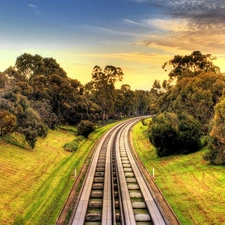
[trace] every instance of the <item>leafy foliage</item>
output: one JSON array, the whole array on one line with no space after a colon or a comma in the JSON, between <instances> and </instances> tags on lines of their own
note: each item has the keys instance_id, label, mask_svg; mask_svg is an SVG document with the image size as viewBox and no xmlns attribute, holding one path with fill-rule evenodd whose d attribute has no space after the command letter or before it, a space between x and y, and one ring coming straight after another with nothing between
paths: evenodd
<instances>
[{"instance_id":1,"label":"leafy foliage","mask_svg":"<svg viewBox=\"0 0 225 225\"><path fill-rule=\"evenodd\" d=\"M149 105L161 112L153 121L149 130L150 134L150 139L157 148L158 155L162 156L176 153L183 154L198 150L200 146L200 138L209 135L210 122L217 113L215 115L215 107L220 101L225 85L225 77L220 72L219 68L215 66L212 61L216 58L209 54L205 55L198 51L194 51L190 56L176 56L170 61L165 63L163 67L165 69L170 65L172 68L169 74L169 81L162 84L156 80L151 91L154 93L158 100ZM212 130L211 134L215 134L218 128L216 124ZM221 134L221 129L217 132ZM211 144L215 143L215 138ZM171 81L176 79L176 82Z\"/></svg>"},{"instance_id":2,"label":"leafy foliage","mask_svg":"<svg viewBox=\"0 0 225 225\"><path fill-rule=\"evenodd\" d=\"M166 70L167 72L167 67L170 66L172 67L171 71L169 72L169 76L171 79L176 78L180 79L180 78L188 76L191 77L191 76L195 76L200 72L209 72L220 73L220 69L216 66L213 64L213 60L217 59L210 54L203 55L200 51L195 51L190 55L181 56L179 55L175 55L173 59L172 58L169 62L165 62L162 68Z\"/></svg>"},{"instance_id":3,"label":"leafy foliage","mask_svg":"<svg viewBox=\"0 0 225 225\"><path fill-rule=\"evenodd\" d=\"M13 131L19 133L23 135L26 142L33 148L34 148L38 137L46 137L47 133L47 127L41 120L39 114L35 111L33 109L30 105L30 103L27 98L23 95L11 92L10 92L5 95L5 99L2 99L0 106L2 107L1 114L2 119L1 128L1 135L3 136Z\"/></svg>"},{"instance_id":4,"label":"leafy foliage","mask_svg":"<svg viewBox=\"0 0 225 225\"><path fill-rule=\"evenodd\" d=\"M95 124L90 121L86 120L82 120L77 126L77 131L78 135L83 135L84 137L88 137L90 133L94 131L95 129Z\"/></svg>"},{"instance_id":5,"label":"leafy foliage","mask_svg":"<svg viewBox=\"0 0 225 225\"><path fill-rule=\"evenodd\" d=\"M159 100L159 105L162 111L169 111L174 112L179 115L184 112L192 116L193 119L188 118L190 123L194 123L202 132L205 136L208 132L208 127L209 121L213 118L214 114L214 107L219 100L222 94L223 89L225 86L225 77L220 74L216 74L212 72L201 72L198 76L194 77L186 77L178 81L175 86L169 89Z\"/></svg>"},{"instance_id":6,"label":"leafy foliage","mask_svg":"<svg viewBox=\"0 0 225 225\"><path fill-rule=\"evenodd\" d=\"M118 81L122 81L123 75L122 69L120 68L109 65L104 68L104 72L99 66L95 66L93 69L92 74L92 81L86 85L86 89L85 87L87 94L89 91L89 97L91 93L91 100L93 101L101 107L103 113L102 114L102 121L106 120L107 121L109 117L109 115L114 113L114 108L115 100L114 102L115 94L115 83Z\"/></svg>"},{"instance_id":7,"label":"leafy foliage","mask_svg":"<svg viewBox=\"0 0 225 225\"><path fill-rule=\"evenodd\" d=\"M221 165L225 165L225 97L223 96L220 101L215 107L215 115L212 121L211 122L211 129L210 133L211 141L209 148L210 146L210 151L205 157L205 159L209 160L212 164Z\"/></svg>"},{"instance_id":8,"label":"leafy foliage","mask_svg":"<svg viewBox=\"0 0 225 225\"><path fill-rule=\"evenodd\" d=\"M65 150L70 152L74 152L78 149L79 145L79 143L75 140L71 141L73 142L67 143L62 147L65 149Z\"/></svg>"},{"instance_id":9,"label":"leafy foliage","mask_svg":"<svg viewBox=\"0 0 225 225\"><path fill-rule=\"evenodd\" d=\"M200 139L201 134L197 128L193 125L188 123L184 115L180 117L173 113L162 113L155 117L152 123L150 123L149 132L150 136L149 137L151 142L157 149L157 155L161 157L166 156L173 154L185 154L193 152L199 150L201 146Z\"/></svg>"},{"instance_id":10,"label":"leafy foliage","mask_svg":"<svg viewBox=\"0 0 225 225\"><path fill-rule=\"evenodd\" d=\"M79 148L80 142L82 142L84 139L84 137L80 135L79 136L75 138L72 142L68 143L66 143L63 147L66 151L73 152L74 152Z\"/></svg>"},{"instance_id":11,"label":"leafy foliage","mask_svg":"<svg viewBox=\"0 0 225 225\"><path fill-rule=\"evenodd\" d=\"M16 120L17 120L15 115L14 115L8 111L4 110L0 110L0 136L4 136L10 133L15 129L16 125Z\"/></svg>"}]
</instances>

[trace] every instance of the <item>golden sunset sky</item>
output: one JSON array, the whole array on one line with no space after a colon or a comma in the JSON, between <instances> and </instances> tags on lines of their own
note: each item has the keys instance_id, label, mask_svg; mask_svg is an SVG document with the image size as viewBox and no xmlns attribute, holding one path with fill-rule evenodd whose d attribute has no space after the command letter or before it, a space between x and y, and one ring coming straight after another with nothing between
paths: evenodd
<instances>
[{"instance_id":1,"label":"golden sunset sky","mask_svg":"<svg viewBox=\"0 0 225 225\"><path fill-rule=\"evenodd\" d=\"M29 1L25 0L15 1L1 0L0 19L0 72L14 65L17 57L24 53L38 54L44 57L53 57L67 73L69 77L80 80L83 85L90 81L92 69L96 64L103 68L107 65L122 67L124 74L123 82L117 84L118 89L122 84L130 84L133 90L138 89L149 90L155 79L162 80L168 78L168 73L164 72L161 66L175 55L190 55L193 51L198 50L205 54L209 53L218 58L214 63L220 67L222 72L225 72L225 0L184 0L180 1L168 0L63 0L37 0Z\"/></svg>"}]
</instances>

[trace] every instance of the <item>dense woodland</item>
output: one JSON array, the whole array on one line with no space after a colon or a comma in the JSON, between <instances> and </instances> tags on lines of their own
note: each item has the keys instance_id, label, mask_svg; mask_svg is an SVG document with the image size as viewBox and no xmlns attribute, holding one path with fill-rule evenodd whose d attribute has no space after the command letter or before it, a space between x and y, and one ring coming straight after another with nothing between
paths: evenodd
<instances>
[{"instance_id":1,"label":"dense woodland","mask_svg":"<svg viewBox=\"0 0 225 225\"><path fill-rule=\"evenodd\" d=\"M11 66L3 72L0 73L0 136L5 136L14 133L24 137L24 141L34 148L38 137L46 137L49 129L53 129L59 125L78 125L81 121L83 126L77 128L86 126L92 128L99 120L103 122L111 118L119 119L123 116L129 116L149 114L150 104L155 101L155 94L154 90L150 91L131 90L130 85L122 85L120 89L115 89L115 83L121 81L124 75L122 69L114 66L108 65L103 69L96 65L90 73L90 82L84 85L78 80L69 78L66 73L53 58L44 58L39 55L33 55L25 53L16 59L15 66ZM87 131L83 130L84 135L88 135Z\"/></svg>"},{"instance_id":2,"label":"dense woodland","mask_svg":"<svg viewBox=\"0 0 225 225\"><path fill-rule=\"evenodd\" d=\"M45 138L49 129L54 129L59 125L76 125L84 136L87 136L99 120L103 122L111 118L120 120L122 116L137 116L147 114L155 115L149 126L149 139L156 148L159 157L175 154L185 154L196 151L207 145L209 151L204 158L214 164L225 165L225 77L213 63L216 58L209 54L205 55L197 50L190 55L183 56L177 55L161 67L168 73L168 80L161 82L156 79L149 91L139 90L132 91L130 84L122 85L120 89L115 88L116 82L122 81L124 75L122 69L108 64L104 69L96 65L90 73L90 82L84 85L76 79L70 79L54 58L44 58L39 55L32 55L25 53L17 58L14 67L11 66L0 74L0 136L4 137L12 133L22 136L32 149L39 137Z\"/></svg>"},{"instance_id":3,"label":"dense woodland","mask_svg":"<svg viewBox=\"0 0 225 225\"><path fill-rule=\"evenodd\" d=\"M221 73L219 68L213 64L214 57L210 54L204 55L199 51L195 51L191 55L181 56L177 55L172 59L163 65L163 69L169 70L169 79L168 79L165 92L158 98L157 103L158 113L152 121L149 128L150 140L157 149L158 156L165 156L173 154L185 154L197 151L203 147L207 146L210 150L204 158L214 164L218 164L225 165L225 80L225 76ZM160 82L157 88L161 89Z\"/></svg>"}]
</instances>

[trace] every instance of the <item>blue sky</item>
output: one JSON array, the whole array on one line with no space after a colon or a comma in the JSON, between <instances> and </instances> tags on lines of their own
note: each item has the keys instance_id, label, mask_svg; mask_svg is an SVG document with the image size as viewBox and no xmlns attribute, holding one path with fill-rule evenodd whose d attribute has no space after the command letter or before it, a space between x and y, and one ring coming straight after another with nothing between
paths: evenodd
<instances>
[{"instance_id":1,"label":"blue sky","mask_svg":"<svg viewBox=\"0 0 225 225\"><path fill-rule=\"evenodd\" d=\"M167 74L160 68L164 62L170 60L175 54L186 55L198 50L205 54L210 53L217 57L216 63L225 73L225 0L126 0L44 0L13 0L0 0L0 71L4 71L8 67L15 64L16 57L24 53L39 54L43 57L53 57L65 70L70 77L80 80L84 84L90 81L92 68L96 65L103 67L109 64L121 67L125 73L123 83L130 84L132 89L142 89L149 90L155 79L167 79Z\"/></svg>"}]
</instances>

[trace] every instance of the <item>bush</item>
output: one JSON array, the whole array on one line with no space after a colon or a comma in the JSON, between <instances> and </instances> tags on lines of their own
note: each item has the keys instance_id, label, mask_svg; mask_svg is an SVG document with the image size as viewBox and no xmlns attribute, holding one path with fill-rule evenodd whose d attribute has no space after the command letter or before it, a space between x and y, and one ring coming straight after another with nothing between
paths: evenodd
<instances>
[{"instance_id":1,"label":"bush","mask_svg":"<svg viewBox=\"0 0 225 225\"><path fill-rule=\"evenodd\" d=\"M174 114L159 114L158 116L154 118L150 126L149 130L150 134L149 138L151 142L156 148L157 155L161 157L173 154L177 151L177 136L178 138L176 127L176 120L175 122L176 117L174 117ZM175 118L174 120L173 117Z\"/></svg>"},{"instance_id":2,"label":"bush","mask_svg":"<svg viewBox=\"0 0 225 225\"><path fill-rule=\"evenodd\" d=\"M73 152L75 152L79 147L79 143L83 141L84 139L84 137L80 135L77 137L71 142L70 143L66 143L63 147L66 151Z\"/></svg>"},{"instance_id":3,"label":"bush","mask_svg":"<svg viewBox=\"0 0 225 225\"><path fill-rule=\"evenodd\" d=\"M145 119L141 119L142 125L144 126L148 126L148 124Z\"/></svg>"},{"instance_id":4,"label":"bush","mask_svg":"<svg viewBox=\"0 0 225 225\"><path fill-rule=\"evenodd\" d=\"M188 122L185 117L183 117L179 120L178 129L178 137L179 151L177 151L181 154L186 154L198 151L201 147L201 131L192 123L188 123Z\"/></svg>"},{"instance_id":5,"label":"bush","mask_svg":"<svg viewBox=\"0 0 225 225\"><path fill-rule=\"evenodd\" d=\"M93 123L90 121L86 120L82 120L77 126L77 134L80 135L85 136L83 137L88 137L90 133L94 131L95 130L95 126L94 123Z\"/></svg>"},{"instance_id":6,"label":"bush","mask_svg":"<svg viewBox=\"0 0 225 225\"><path fill-rule=\"evenodd\" d=\"M176 114L172 113L163 113L158 115L158 116L154 118L152 123L150 123L149 132L149 138L151 142L156 148L157 155L160 157L166 156L174 154L185 154L189 153L194 152L200 149L201 145L200 139L201 133L193 124L187 122L184 116L179 118Z\"/></svg>"},{"instance_id":7,"label":"bush","mask_svg":"<svg viewBox=\"0 0 225 225\"><path fill-rule=\"evenodd\" d=\"M76 139L72 141L73 142L67 143L62 147L67 151L72 152L74 152L78 149L79 145L79 144Z\"/></svg>"},{"instance_id":8,"label":"bush","mask_svg":"<svg viewBox=\"0 0 225 225\"><path fill-rule=\"evenodd\" d=\"M77 143L78 142L79 143L83 141L84 139L84 137L80 135L76 138Z\"/></svg>"}]
</instances>

